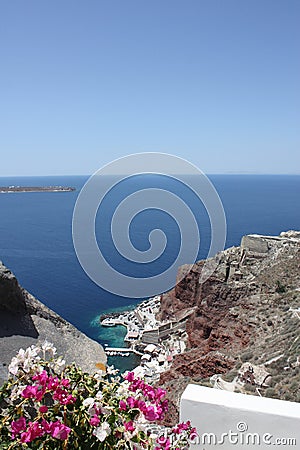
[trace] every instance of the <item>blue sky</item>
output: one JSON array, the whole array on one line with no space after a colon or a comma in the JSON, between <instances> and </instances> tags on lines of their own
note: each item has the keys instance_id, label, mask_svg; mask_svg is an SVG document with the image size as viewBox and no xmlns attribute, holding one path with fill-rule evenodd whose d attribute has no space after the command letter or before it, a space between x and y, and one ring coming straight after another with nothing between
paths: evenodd
<instances>
[{"instance_id":1,"label":"blue sky","mask_svg":"<svg viewBox=\"0 0 300 450\"><path fill-rule=\"evenodd\" d=\"M89 174L114 159L131 153L151 151L172 153L187 159L207 173L300 173L299 128L300 120L300 2L295 0L186 0L110 0L75 1L71 0L11 0L0 2L0 145L1 153L0 176L21 175Z\"/></svg>"}]
</instances>

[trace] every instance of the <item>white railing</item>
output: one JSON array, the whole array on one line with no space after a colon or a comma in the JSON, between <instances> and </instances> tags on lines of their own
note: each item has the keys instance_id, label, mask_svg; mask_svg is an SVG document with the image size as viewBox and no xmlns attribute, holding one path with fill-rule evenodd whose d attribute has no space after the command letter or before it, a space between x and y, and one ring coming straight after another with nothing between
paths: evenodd
<instances>
[{"instance_id":1,"label":"white railing","mask_svg":"<svg viewBox=\"0 0 300 450\"><path fill-rule=\"evenodd\" d=\"M197 429L199 436L190 446L191 450L206 450L214 448L225 450L234 449L238 450L255 449L300 449L300 407L299 403L241 394L189 384L183 393L180 406L180 421L190 420Z\"/></svg>"}]
</instances>

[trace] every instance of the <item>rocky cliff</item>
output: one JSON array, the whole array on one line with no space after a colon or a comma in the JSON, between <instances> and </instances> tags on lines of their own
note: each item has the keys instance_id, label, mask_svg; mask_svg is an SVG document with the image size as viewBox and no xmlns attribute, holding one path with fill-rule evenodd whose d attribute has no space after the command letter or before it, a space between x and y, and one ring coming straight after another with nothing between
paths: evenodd
<instances>
[{"instance_id":1,"label":"rocky cliff","mask_svg":"<svg viewBox=\"0 0 300 450\"><path fill-rule=\"evenodd\" d=\"M69 364L74 362L82 367L83 370L91 372L96 368L96 363L106 363L106 357L103 349L100 344L90 339L35 298L20 286L16 278L11 271L0 262L0 385L7 376L7 367L11 359L17 352L21 348L25 348L33 344L47 340L53 343L59 352Z\"/></svg>"},{"instance_id":2,"label":"rocky cliff","mask_svg":"<svg viewBox=\"0 0 300 450\"><path fill-rule=\"evenodd\" d=\"M291 231L283 233L277 237L253 235L243 237L240 247L230 248L216 255L217 269L203 284L199 283L201 273L205 260L195 263L186 277L171 291L162 296L159 318L162 319L194 307L194 313L189 317L186 327L188 335L188 348L184 353L176 356L170 370L161 376L160 383L171 393L171 410L167 421L172 422L178 408L179 397L186 384L191 381L212 386L218 379L217 387L300 402L300 333L300 232ZM257 367L263 373L268 373L268 383L258 383L253 374L253 367ZM239 383L234 382L240 377L239 370L246 362L252 365L247 376Z\"/></svg>"}]
</instances>

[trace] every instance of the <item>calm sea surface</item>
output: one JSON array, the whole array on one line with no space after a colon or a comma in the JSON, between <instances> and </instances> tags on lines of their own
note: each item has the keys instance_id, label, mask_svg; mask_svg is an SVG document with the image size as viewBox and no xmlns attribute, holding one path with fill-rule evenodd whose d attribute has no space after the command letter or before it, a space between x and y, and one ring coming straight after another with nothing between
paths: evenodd
<instances>
[{"instance_id":1,"label":"calm sea surface","mask_svg":"<svg viewBox=\"0 0 300 450\"><path fill-rule=\"evenodd\" d=\"M73 247L72 236L72 214L77 195L88 177L20 177L0 178L0 186L16 185L39 186L60 185L76 187L76 191L63 193L22 193L0 194L0 260L13 271L22 285L48 306L89 336L103 344L121 346L125 332L124 327L103 328L98 325L100 315L105 312L133 307L139 300L119 297L103 290L91 281L80 266ZM227 236L226 247L239 245L242 236L251 233L276 235L285 230L300 229L300 176L246 175L212 175L210 177L223 203L227 222ZM210 242L210 222L204 207L191 191L178 185L168 178L151 175L134 177L127 183L112 191L98 212L96 223L96 235L103 252L115 268L129 275L148 276L166 269L176 257L180 243L180 233L175 221L166 214L152 209L138 215L130 228L131 240L138 249L145 250L149 247L148 235L153 228L162 228L168 238L167 250L154 264L139 266L120 257L114 248L110 235L110 220L117 204L128 195L138 189L150 187L158 187L176 192L188 204L195 213L201 234L201 243L198 259L206 257ZM134 362L131 358L115 358L112 362L123 369L129 368Z\"/></svg>"}]
</instances>

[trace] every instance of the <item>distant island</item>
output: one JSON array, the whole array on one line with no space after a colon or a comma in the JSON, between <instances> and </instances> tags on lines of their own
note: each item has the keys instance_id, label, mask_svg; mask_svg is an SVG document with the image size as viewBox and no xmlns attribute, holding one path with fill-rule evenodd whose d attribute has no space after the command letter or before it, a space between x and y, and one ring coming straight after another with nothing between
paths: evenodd
<instances>
[{"instance_id":1,"label":"distant island","mask_svg":"<svg viewBox=\"0 0 300 450\"><path fill-rule=\"evenodd\" d=\"M52 186L43 186L39 187L35 186L15 186L1 187L0 185L0 193L6 193L27 192L68 192L75 191L74 187Z\"/></svg>"}]
</instances>

